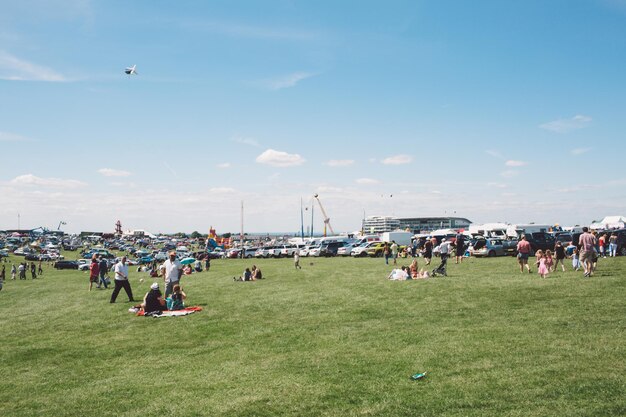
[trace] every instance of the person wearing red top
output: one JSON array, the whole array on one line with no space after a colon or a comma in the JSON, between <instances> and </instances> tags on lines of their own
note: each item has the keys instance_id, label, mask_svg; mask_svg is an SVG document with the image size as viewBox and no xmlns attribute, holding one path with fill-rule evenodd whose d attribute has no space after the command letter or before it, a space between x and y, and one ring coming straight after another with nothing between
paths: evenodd
<instances>
[{"instance_id":1,"label":"person wearing red top","mask_svg":"<svg viewBox=\"0 0 626 417\"><path fill-rule=\"evenodd\" d=\"M98 260L94 254L90 266L89 291L93 290L92 289L93 283L98 283L97 288L100 288L100 284L98 282L99 280L99 265Z\"/></svg>"},{"instance_id":2,"label":"person wearing red top","mask_svg":"<svg viewBox=\"0 0 626 417\"><path fill-rule=\"evenodd\" d=\"M532 249L530 243L526 240L526 236L524 234L521 239L517 245L517 252L518 252L517 256L518 262L520 266L520 272L524 273L524 265L530 274L531 272L530 267L528 263L528 259Z\"/></svg>"}]
</instances>

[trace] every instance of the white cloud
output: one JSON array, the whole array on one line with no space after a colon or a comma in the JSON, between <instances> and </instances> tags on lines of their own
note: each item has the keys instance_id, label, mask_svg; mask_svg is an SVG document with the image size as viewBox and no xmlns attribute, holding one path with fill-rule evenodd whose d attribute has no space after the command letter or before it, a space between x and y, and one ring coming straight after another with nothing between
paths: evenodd
<instances>
[{"instance_id":1,"label":"white cloud","mask_svg":"<svg viewBox=\"0 0 626 417\"><path fill-rule=\"evenodd\" d=\"M508 170L501 172L500 175L505 178L511 178L519 175L519 172L514 170Z\"/></svg>"},{"instance_id":2,"label":"white cloud","mask_svg":"<svg viewBox=\"0 0 626 417\"><path fill-rule=\"evenodd\" d=\"M360 178L355 180L356 183L362 185L371 185L380 184L380 181L376 180L377 179L365 178Z\"/></svg>"},{"instance_id":3,"label":"white cloud","mask_svg":"<svg viewBox=\"0 0 626 417\"><path fill-rule=\"evenodd\" d=\"M330 160L325 163L325 165L332 167L345 167L353 165L356 162L353 160Z\"/></svg>"},{"instance_id":4,"label":"white cloud","mask_svg":"<svg viewBox=\"0 0 626 417\"><path fill-rule=\"evenodd\" d=\"M509 160L505 162L505 165L509 167L519 167L526 166L527 164L527 162L515 160Z\"/></svg>"},{"instance_id":5,"label":"white cloud","mask_svg":"<svg viewBox=\"0 0 626 417\"><path fill-rule=\"evenodd\" d=\"M565 133L570 131L584 128L588 126L592 120L592 118L588 116L582 115L577 115L569 119L560 119L545 123L540 125L540 128L558 133Z\"/></svg>"},{"instance_id":6,"label":"white cloud","mask_svg":"<svg viewBox=\"0 0 626 417\"><path fill-rule=\"evenodd\" d=\"M591 151L591 148L576 148L569 151L574 155L581 155Z\"/></svg>"},{"instance_id":7,"label":"white cloud","mask_svg":"<svg viewBox=\"0 0 626 417\"><path fill-rule=\"evenodd\" d=\"M277 167L288 167L301 165L306 161L298 154L290 154L285 152L279 151L272 149L268 149L261 154L256 158L256 162L259 163Z\"/></svg>"},{"instance_id":8,"label":"white cloud","mask_svg":"<svg viewBox=\"0 0 626 417\"><path fill-rule=\"evenodd\" d=\"M23 186L39 186L57 188L78 188L86 186L87 184L81 181L77 180L54 178L44 178L38 177L32 174L27 174L16 177L9 182L14 185Z\"/></svg>"},{"instance_id":9,"label":"white cloud","mask_svg":"<svg viewBox=\"0 0 626 417\"><path fill-rule=\"evenodd\" d=\"M383 159L382 163L386 165L396 165L407 164L411 162L413 158L409 155L400 154Z\"/></svg>"},{"instance_id":10,"label":"white cloud","mask_svg":"<svg viewBox=\"0 0 626 417\"><path fill-rule=\"evenodd\" d=\"M489 187L500 188L507 188L507 185L503 183L493 182L489 182L491 183L487 183L488 188Z\"/></svg>"},{"instance_id":11,"label":"white cloud","mask_svg":"<svg viewBox=\"0 0 626 417\"><path fill-rule=\"evenodd\" d=\"M27 138L19 135L8 132L4 132L0 131L0 142L19 142L28 141L31 140Z\"/></svg>"},{"instance_id":12,"label":"white cloud","mask_svg":"<svg viewBox=\"0 0 626 417\"><path fill-rule=\"evenodd\" d=\"M317 75L313 73L301 72L294 72L296 73L289 74L282 77L270 80L266 80L265 83L268 88L272 90L278 90L286 88L290 88L295 86L301 81L314 76Z\"/></svg>"},{"instance_id":13,"label":"white cloud","mask_svg":"<svg viewBox=\"0 0 626 417\"><path fill-rule=\"evenodd\" d=\"M37 81L60 82L67 81L67 79L62 75L46 67L37 65L18 58L4 51L0 51L0 79L6 80L23 81Z\"/></svg>"},{"instance_id":14,"label":"white cloud","mask_svg":"<svg viewBox=\"0 0 626 417\"><path fill-rule=\"evenodd\" d=\"M493 150L487 150L484 152L491 156L496 158L503 159L504 159L504 157L500 152Z\"/></svg>"},{"instance_id":15,"label":"white cloud","mask_svg":"<svg viewBox=\"0 0 626 417\"><path fill-rule=\"evenodd\" d=\"M209 192L214 193L221 193L219 194L228 193L234 193L235 191L235 189L228 187L215 187L209 189Z\"/></svg>"},{"instance_id":16,"label":"white cloud","mask_svg":"<svg viewBox=\"0 0 626 417\"><path fill-rule=\"evenodd\" d=\"M103 168L98 170L99 173L104 176L109 177L127 177L131 175L131 173L127 171L108 168Z\"/></svg>"},{"instance_id":17,"label":"white cloud","mask_svg":"<svg viewBox=\"0 0 626 417\"><path fill-rule=\"evenodd\" d=\"M236 137L232 139L232 141L237 143L244 144L250 146L257 147L261 147L261 146L257 140L253 138Z\"/></svg>"},{"instance_id":18,"label":"white cloud","mask_svg":"<svg viewBox=\"0 0 626 417\"><path fill-rule=\"evenodd\" d=\"M223 163L217 164L217 168L223 169L227 169L231 167L231 164L226 162L227 163Z\"/></svg>"}]
</instances>

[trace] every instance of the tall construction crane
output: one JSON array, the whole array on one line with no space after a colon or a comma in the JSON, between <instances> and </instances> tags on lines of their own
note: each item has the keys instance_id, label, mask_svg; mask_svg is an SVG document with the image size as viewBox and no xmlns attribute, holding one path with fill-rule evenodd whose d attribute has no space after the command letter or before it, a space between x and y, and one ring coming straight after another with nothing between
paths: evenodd
<instances>
[{"instance_id":1,"label":"tall construction crane","mask_svg":"<svg viewBox=\"0 0 626 417\"><path fill-rule=\"evenodd\" d=\"M315 196L314 197L317 201L320 207L322 214L324 217L324 236L328 235L327 234L327 227L330 231L332 235L336 234L335 233L330 223L330 219L327 214L321 202L317 193L313 195Z\"/></svg>"}]
</instances>

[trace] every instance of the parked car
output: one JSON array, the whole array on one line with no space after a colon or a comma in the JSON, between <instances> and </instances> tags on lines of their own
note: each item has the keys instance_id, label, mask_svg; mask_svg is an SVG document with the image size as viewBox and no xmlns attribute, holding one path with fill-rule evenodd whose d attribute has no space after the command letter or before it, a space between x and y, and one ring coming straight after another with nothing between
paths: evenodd
<instances>
[{"instance_id":1,"label":"parked car","mask_svg":"<svg viewBox=\"0 0 626 417\"><path fill-rule=\"evenodd\" d=\"M337 254L337 252L340 247L344 246L345 242L332 241L331 242L327 242L322 244L320 248L320 256L330 257L338 255Z\"/></svg>"},{"instance_id":2,"label":"parked car","mask_svg":"<svg viewBox=\"0 0 626 417\"><path fill-rule=\"evenodd\" d=\"M574 245L578 245L578 240L580 236L583 233L577 232L558 232L554 233L555 242L560 240L563 245L564 246L568 246L571 241Z\"/></svg>"},{"instance_id":3,"label":"parked car","mask_svg":"<svg viewBox=\"0 0 626 417\"><path fill-rule=\"evenodd\" d=\"M57 269L78 269L78 262L74 261L66 260L61 260L54 263L54 268Z\"/></svg>"},{"instance_id":4,"label":"parked car","mask_svg":"<svg viewBox=\"0 0 626 417\"><path fill-rule=\"evenodd\" d=\"M309 247L308 254L309 257L319 257L320 255L321 249L321 245L316 245Z\"/></svg>"},{"instance_id":5,"label":"parked car","mask_svg":"<svg viewBox=\"0 0 626 417\"><path fill-rule=\"evenodd\" d=\"M470 255L478 257L489 257L502 256L506 255L506 253L503 240L495 238L478 238L472 244L469 248Z\"/></svg>"},{"instance_id":6,"label":"parked car","mask_svg":"<svg viewBox=\"0 0 626 417\"><path fill-rule=\"evenodd\" d=\"M293 257L295 251L299 248L295 245L283 245L280 249L280 257Z\"/></svg>"},{"instance_id":7,"label":"parked car","mask_svg":"<svg viewBox=\"0 0 626 417\"><path fill-rule=\"evenodd\" d=\"M258 248L252 247L246 247L248 248L244 248L244 258L251 258L255 256L255 253Z\"/></svg>"},{"instance_id":8,"label":"parked car","mask_svg":"<svg viewBox=\"0 0 626 417\"><path fill-rule=\"evenodd\" d=\"M370 242L370 246L369 244L365 251L367 255L367 256L374 257L378 257L383 256L384 243L382 242Z\"/></svg>"},{"instance_id":9,"label":"parked car","mask_svg":"<svg viewBox=\"0 0 626 417\"><path fill-rule=\"evenodd\" d=\"M367 250L371 247L377 245L381 243L380 241L373 241L371 242L365 242L358 246L352 249L351 253L350 255L354 257L365 257L369 254L367 254Z\"/></svg>"},{"instance_id":10,"label":"parked car","mask_svg":"<svg viewBox=\"0 0 626 417\"><path fill-rule=\"evenodd\" d=\"M353 249L359 246L359 244L357 243L347 243L343 246L338 248L337 251L336 255L339 256L350 256Z\"/></svg>"},{"instance_id":11,"label":"parked car","mask_svg":"<svg viewBox=\"0 0 626 417\"><path fill-rule=\"evenodd\" d=\"M5 250L0 250L0 257L8 257L9 255L7 251Z\"/></svg>"},{"instance_id":12,"label":"parked car","mask_svg":"<svg viewBox=\"0 0 626 417\"><path fill-rule=\"evenodd\" d=\"M35 253L26 253L25 256L25 260L28 261L39 261L40 259L39 254Z\"/></svg>"},{"instance_id":13,"label":"parked car","mask_svg":"<svg viewBox=\"0 0 626 417\"><path fill-rule=\"evenodd\" d=\"M555 241L554 237L550 233L544 232L535 232L526 234L526 240L530 243L533 255L537 250L542 250L544 251L549 250L553 251L554 249Z\"/></svg>"}]
</instances>

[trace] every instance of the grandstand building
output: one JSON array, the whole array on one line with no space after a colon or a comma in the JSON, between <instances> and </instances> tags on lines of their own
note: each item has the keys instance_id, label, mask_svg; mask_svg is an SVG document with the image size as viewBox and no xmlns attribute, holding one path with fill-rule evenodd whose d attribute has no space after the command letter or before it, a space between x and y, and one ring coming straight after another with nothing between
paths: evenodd
<instances>
[{"instance_id":1,"label":"grandstand building","mask_svg":"<svg viewBox=\"0 0 626 417\"><path fill-rule=\"evenodd\" d=\"M439 229L467 229L472 222L466 218L454 217L428 217L406 218L400 218L389 216L370 216L363 219L362 226L363 233L371 233L376 234L393 231L398 229L411 231L413 233L426 232Z\"/></svg>"}]
</instances>

